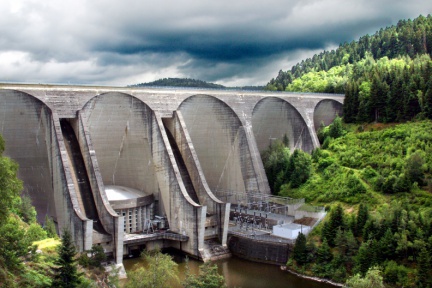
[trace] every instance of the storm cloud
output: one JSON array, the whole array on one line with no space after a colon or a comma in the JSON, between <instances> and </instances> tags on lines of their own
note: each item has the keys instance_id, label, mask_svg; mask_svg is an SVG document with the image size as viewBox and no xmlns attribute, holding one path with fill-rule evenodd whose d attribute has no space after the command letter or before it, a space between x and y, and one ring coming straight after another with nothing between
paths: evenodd
<instances>
[{"instance_id":1,"label":"storm cloud","mask_svg":"<svg viewBox=\"0 0 432 288\"><path fill-rule=\"evenodd\" d=\"M360 0L277 0L255 1L246 0L192 1L166 0L154 1L50 0L6 0L0 7L0 82L120 85L126 85L151 81L165 77L187 77L229 85L264 85L281 70L286 70L301 60L325 49L335 49L340 43L355 40L365 34L372 34L380 28L396 24L397 20L429 15L432 10L432 2L421 0Z\"/></svg>"}]
</instances>

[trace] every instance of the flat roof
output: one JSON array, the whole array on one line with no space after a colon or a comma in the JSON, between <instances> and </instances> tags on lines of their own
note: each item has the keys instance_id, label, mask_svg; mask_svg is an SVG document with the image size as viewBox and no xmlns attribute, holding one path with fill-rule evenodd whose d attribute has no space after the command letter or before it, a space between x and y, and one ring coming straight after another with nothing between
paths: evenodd
<instances>
[{"instance_id":1,"label":"flat roof","mask_svg":"<svg viewBox=\"0 0 432 288\"><path fill-rule=\"evenodd\" d=\"M122 186L110 185L106 185L105 188L105 192L109 201L113 201L126 200L135 199L151 195L153 193L148 193L132 188Z\"/></svg>"}]
</instances>

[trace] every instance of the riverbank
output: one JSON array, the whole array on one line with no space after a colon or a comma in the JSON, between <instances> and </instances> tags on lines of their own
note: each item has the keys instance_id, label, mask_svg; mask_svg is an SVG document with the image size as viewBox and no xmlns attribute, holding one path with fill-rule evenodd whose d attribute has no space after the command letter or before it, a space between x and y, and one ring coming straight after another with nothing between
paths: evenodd
<instances>
[{"instance_id":1,"label":"riverbank","mask_svg":"<svg viewBox=\"0 0 432 288\"><path fill-rule=\"evenodd\" d=\"M281 271L280 265L275 265L253 262L233 256L234 257L212 262L217 265L219 274L224 276L226 281L227 287L236 287L259 288L265 287L280 288L330 288L335 287L327 283L314 281ZM180 279L183 280L186 272L186 264L184 254L170 251L174 260L178 265L178 274ZM131 270L136 263L141 267L145 267L146 263L142 258L129 258L124 260L124 265L127 272ZM202 262L189 258L188 263L190 272L197 274ZM173 285L172 288L181 288L181 285Z\"/></svg>"},{"instance_id":2,"label":"riverbank","mask_svg":"<svg viewBox=\"0 0 432 288\"><path fill-rule=\"evenodd\" d=\"M338 283L330 280L317 277L310 276L299 273L291 270L286 267L288 266L280 266L280 269L298 277L301 278L317 282L327 284L329 284L336 287L344 287L344 284Z\"/></svg>"}]
</instances>

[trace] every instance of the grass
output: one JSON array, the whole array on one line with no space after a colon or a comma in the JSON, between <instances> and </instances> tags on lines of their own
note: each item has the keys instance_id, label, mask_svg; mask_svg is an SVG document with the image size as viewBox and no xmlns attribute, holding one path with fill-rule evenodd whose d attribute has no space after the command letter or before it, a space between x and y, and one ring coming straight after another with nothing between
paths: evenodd
<instances>
[{"instance_id":1,"label":"grass","mask_svg":"<svg viewBox=\"0 0 432 288\"><path fill-rule=\"evenodd\" d=\"M45 253L50 254L55 252L56 251L56 247L61 243L61 240L57 238L49 238L42 240L33 242L33 245L37 245L38 249L39 250L43 251Z\"/></svg>"}]
</instances>

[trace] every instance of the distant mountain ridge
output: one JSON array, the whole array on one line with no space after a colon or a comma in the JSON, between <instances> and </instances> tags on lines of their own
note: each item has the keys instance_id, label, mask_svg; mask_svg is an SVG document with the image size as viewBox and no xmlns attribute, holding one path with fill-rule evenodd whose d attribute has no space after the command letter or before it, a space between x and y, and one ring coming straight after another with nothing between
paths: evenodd
<instances>
[{"instance_id":1,"label":"distant mountain ridge","mask_svg":"<svg viewBox=\"0 0 432 288\"><path fill-rule=\"evenodd\" d=\"M164 78L155 81L130 85L128 87L150 87L154 86L165 87L176 87L197 88L220 89L228 89L232 90L236 89L243 90L263 90L265 86L246 86L228 87L218 84L208 82L200 80L187 78Z\"/></svg>"}]
</instances>

